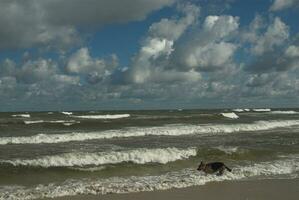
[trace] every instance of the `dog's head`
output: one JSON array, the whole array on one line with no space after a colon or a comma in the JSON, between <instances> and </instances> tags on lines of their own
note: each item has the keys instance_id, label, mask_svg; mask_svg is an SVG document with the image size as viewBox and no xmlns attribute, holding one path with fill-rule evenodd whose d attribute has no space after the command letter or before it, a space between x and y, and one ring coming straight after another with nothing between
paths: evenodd
<instances>
[{"instance_id":1,"label":"dog's head","mask_svg":"<svg viewBox=\"0 0 299 200\"><path fill-rule=\"evenodd\" d=\"M204 162L202 160L201 162L197 169L199 171L204 170L205 166Z\"/></svg>"}]
</instances>

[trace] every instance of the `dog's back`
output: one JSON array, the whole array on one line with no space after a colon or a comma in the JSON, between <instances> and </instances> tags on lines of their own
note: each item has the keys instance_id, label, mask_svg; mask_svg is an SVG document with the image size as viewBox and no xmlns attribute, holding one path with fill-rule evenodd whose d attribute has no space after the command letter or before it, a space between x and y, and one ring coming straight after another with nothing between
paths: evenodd
<instances>
[{"instance_id":1,"label":"dog's back","mask_svg":"<svg viewBox=\"0 0 299 200\"><path fill-rule=\"evenodd\" d=\"M212 174L213 173L218 172L218 175L222 175L225 169L226 169L231 172L231 169L226 166L223 162L213 162L205 164L206 163L201 162L197 170L202 171L203 171L208 174Z\"/></svg>"}]
</instances>

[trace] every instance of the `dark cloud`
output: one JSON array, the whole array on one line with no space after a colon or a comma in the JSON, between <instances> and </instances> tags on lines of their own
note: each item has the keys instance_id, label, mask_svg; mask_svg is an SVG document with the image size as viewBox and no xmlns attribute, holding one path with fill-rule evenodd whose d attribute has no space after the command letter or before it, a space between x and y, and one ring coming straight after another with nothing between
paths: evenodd
<instances>
[{"instance_id":1,"label":"dark cloud","mask_svg":"<svg viewBox=\"0 0 299 200\"><path fill-rule=\"evenodd\" d=\"M102 0L88 0L84 1L78 0L45 0L41 1L37 0L20 1L16 0L4 0L0 2L0 49L11 48L25 48L39 45L49 47L63 48L68 47L80 42L80 36L78 32L79 27L83 28L92 25L95 27L100 27L107 24L116 23L122 23L144 19L146 15L153 11L172 4L175 0L121 0L123 1L113 0L108 1Z\"/></svg>"}]
</instances>

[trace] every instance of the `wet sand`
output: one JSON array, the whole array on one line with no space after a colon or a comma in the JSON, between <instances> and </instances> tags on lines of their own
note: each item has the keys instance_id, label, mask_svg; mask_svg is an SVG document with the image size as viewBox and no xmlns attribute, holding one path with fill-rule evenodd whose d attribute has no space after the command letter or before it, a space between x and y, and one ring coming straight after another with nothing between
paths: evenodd
<instances>
[{"instance_id":1,"label":"wet sand","mask_svg":"<svg viewBox=\"0 0 299 200\"><path fill-rule=\"evenodd\" d=\"M140 200L182 200L186 199L189 200L210 199L233 200L279 200L283 199L290 200L299 200L299 179L272 179L270 180L258 180L236 181L217 182L211 183L201 186L192 187L180 189L174 189L162 191L142 192L137 193L121 194L93 195L80 195L68 197L54 198L57 200L82 200L80 199L89 200Z\"/></svg>"}]
</instances>

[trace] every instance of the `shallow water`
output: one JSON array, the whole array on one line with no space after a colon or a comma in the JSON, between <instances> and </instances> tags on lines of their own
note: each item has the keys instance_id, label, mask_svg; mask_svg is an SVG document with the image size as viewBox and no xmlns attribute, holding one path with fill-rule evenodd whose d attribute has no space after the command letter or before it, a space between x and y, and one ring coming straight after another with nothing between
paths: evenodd
<instances>
[{"instance_id":1,"label":"shallow water","mask_svg":"<svg viewBox=\"0 0 299 200\"><path fill-rule=\"evenodd\" d=\"M134 192L186 187L196 185L200 185L213 181L244 179L277 178L278 177L293 178L298 176L299 166L299 109L275 109L254 111L236 110L175 110L153 111L125 111L101 112L97 111L77 112L46 112L0 113L0 199L39 199L45 197L54 197L81 194L96 194ZM223 161L232 169L232 173L227 172L221 177L213 175L206 176L195 170L201 160L208 161Z\"/></svg>"}]
</instances>

